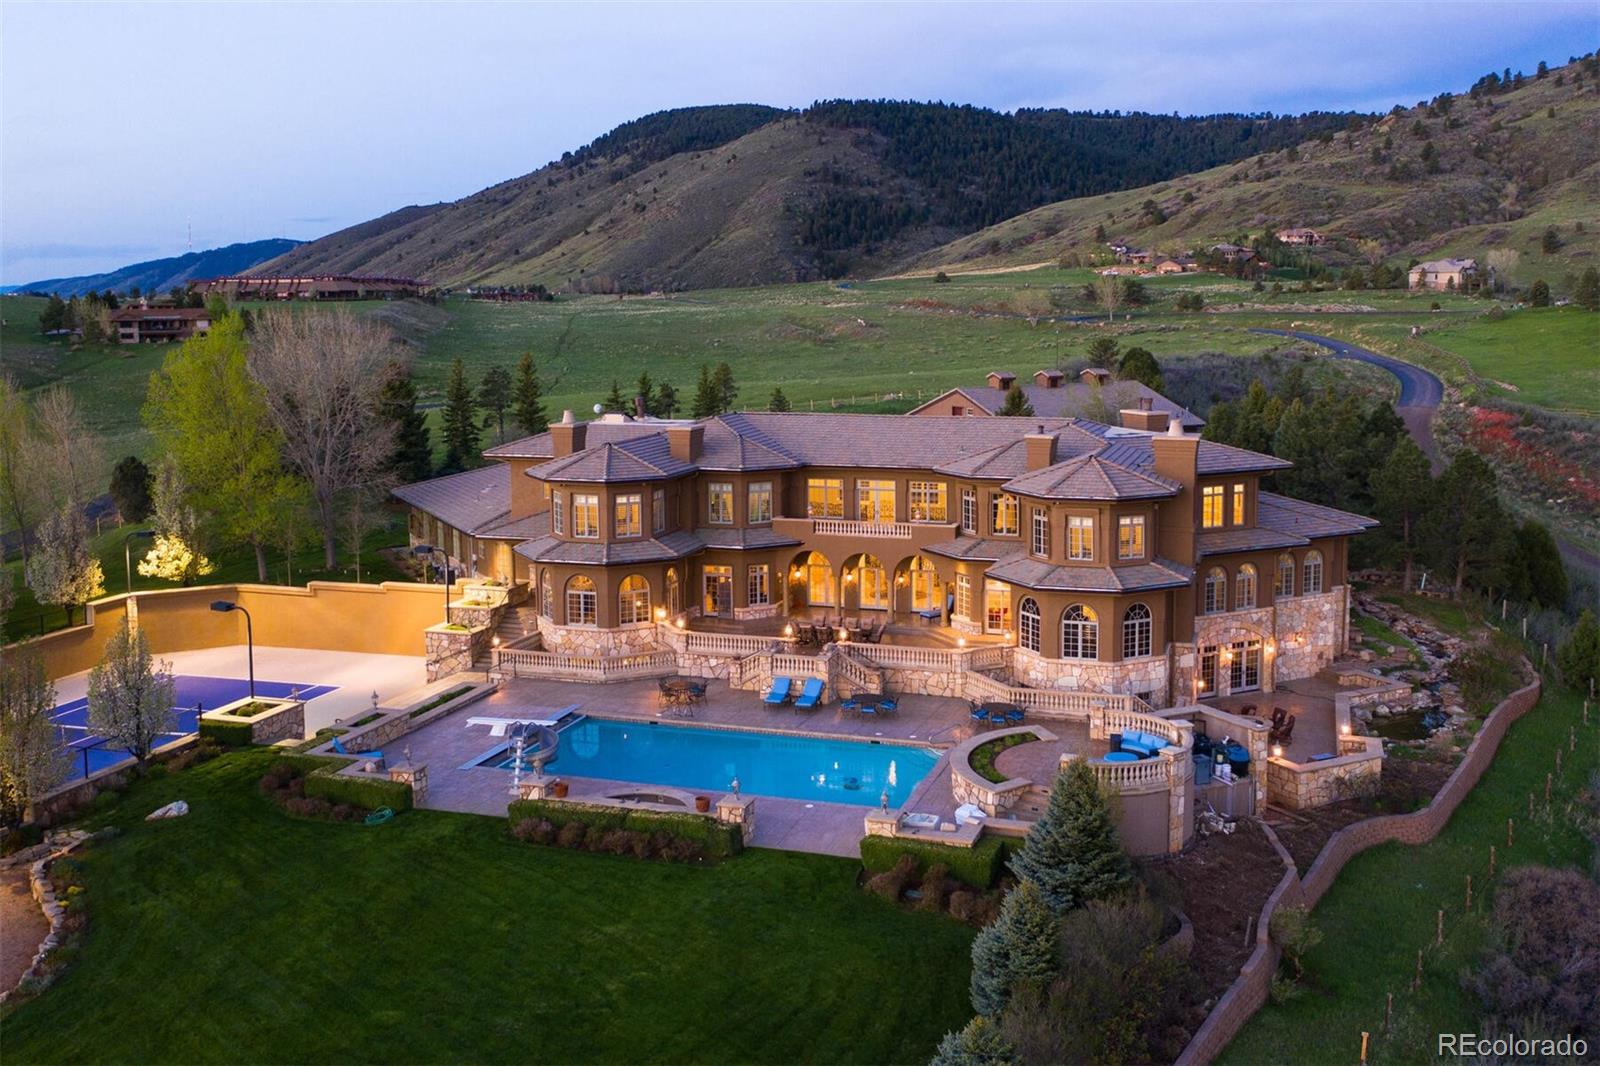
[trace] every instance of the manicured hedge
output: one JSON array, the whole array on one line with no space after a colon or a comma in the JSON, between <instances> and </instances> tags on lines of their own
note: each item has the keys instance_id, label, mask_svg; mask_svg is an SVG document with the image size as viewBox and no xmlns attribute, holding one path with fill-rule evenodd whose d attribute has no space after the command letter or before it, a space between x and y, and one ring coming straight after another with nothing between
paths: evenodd
<instances>
[{"instance_id":1,"label":"manicured hedge","mask_svg":"<svg viewBox=\"0 0 1600 1066\"><path fill-rule=\"evenodd\" d=\"M404 782L340 775L324 772L311 772L305 776L305 796L323 798L335 804L342 803L373 809L389 807L398 813L413 808L413 795L411 786Z\"/></svg>"},{"instance_id":2,"label":"manicured hedge","mask_svg":"<svg viewBox=\"0 0 1600 1066\"><path fill-rule=\"evenodd\" d=\"M707 858L720 859L736 855L743 849L742 832L738 827L697 815L579 804L565 801L537 800L517 800L508 805L508 817L512 827L525 820L547 821L558 828L572 822L605 830L621 829L652 834L660 831L702 844Z\"/></svg>"},{"instance_id":3,"label":"manicured hedge","mask_svg":"<svg viewBox=\"0 0 1600 1066\"><path fill-rule=\"evenodd\" d=\"M252 725L248 722L231 722L211 720L202 718L200 722L199 734L202 739L212 740L225 746L234 747L249 746L252 742Z\"/></svg>"},{"instance_id":4,"label":"manicured hedge","mask_svg":"<svg viewBox=\"0 0 1600 1066\"><path fill-rule=\"evenodd\" d=\"M976 889L986 890L997 882L1003 870L1004 859L1008 851L1007 842L996 836L980 837L972 848L880 836L866 836L861 841L860 848L863 864L869 873L881 873L892 869L903 855L910 855L917 863L916 876L920 877L932 864L943 864L948 867L951 876Z\"/></svg>"}]
</instances>

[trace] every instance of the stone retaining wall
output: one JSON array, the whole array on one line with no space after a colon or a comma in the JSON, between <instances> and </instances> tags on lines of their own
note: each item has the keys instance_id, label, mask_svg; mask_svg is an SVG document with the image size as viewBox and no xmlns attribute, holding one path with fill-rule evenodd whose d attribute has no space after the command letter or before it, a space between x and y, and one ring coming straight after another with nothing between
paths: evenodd
<instances>
[{"instance_id":1,"label":"stone retaining wall","mask_svg":"<svg viewBox=\"0 0 1600 1066\"><path fill-rule=\"evenodd\" d=\"M1257 947L1177 1060L1175 1066L1205 1066L1223 1050L1267 999L1272 979L1278 968L1279 952L1268 936L1272 917L1280 907L1299 906L1314 907L1335 881L1338 874L1353 857L1370 848L1389 842L1420 844L1430 841L1444 828L1457 807L1489 767L1508 728L1538 703L1543 684L1538 679L1504 699L1484 722L1460 764L1426 808L1409 814L1381 816L1355 823L1333 833L1302 880L1269 828L1263 826L1289 867L1283 880L1269 897L1258 921Z\"/></svg>"},{"instance_id":2,"label":"stone retaining wall","mask_svg":"<svg viewBox=\"0 0 1600 1066\"><path fill-rule=\"evenodd\" d=\"M64 834L52 844L47 855L31 863L29 877L31 894L40 907L49 924L48 932L41 942L29 966L14 989L0 990L0 1004L4 1002L25 985L38 979L43 973L48 956L59 944L66 910L57 899L48 871L51 864L94 837L90 834L79 829Z\"/></svg>"}]
</instances>

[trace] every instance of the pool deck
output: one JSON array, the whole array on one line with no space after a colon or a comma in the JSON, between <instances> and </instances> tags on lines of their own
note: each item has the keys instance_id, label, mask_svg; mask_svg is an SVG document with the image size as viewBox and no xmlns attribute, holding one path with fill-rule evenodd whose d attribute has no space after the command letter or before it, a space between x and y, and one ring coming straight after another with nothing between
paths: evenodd
<instances>
[{"instance_id":1,"label":"pool deck","mask_svg":"<svg viewBox=\"0 0 1600 1066\"><path fill-rule=\"evenodd\" d=\"M388 748L391 761L410 750L412 762L428 766L429 790L422 807L504 817L510 794L511 775L505 771L468 765L506 741L492 736L488 725L468 725L470 718L546 717L556 710L576 705L576 713L621 720L674 722L700 726L725 726L808 736L909 741L945 749L973 735L964 701L920 695L899 697L899 716L866 720L828 704L809 713L764 707L757 693L729 689L725 682L709 681L706 700L694 707L692 719L661 716L654 680L601 684L524 680L510 680L491 696L427 725ZM841 856L857 856L867 814L876 808L757 795L752 845ZM909 797L904 809L954 816L947 763L942 757ZM641 787L639 783L562 776L576 798Z\"/></svg>"}]
</instances>

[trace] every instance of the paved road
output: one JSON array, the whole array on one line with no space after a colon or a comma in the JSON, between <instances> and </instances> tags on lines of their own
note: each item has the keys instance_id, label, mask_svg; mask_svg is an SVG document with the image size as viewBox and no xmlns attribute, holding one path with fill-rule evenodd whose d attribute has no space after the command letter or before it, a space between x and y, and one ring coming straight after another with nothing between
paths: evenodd
<instances>
[{"instance_id":1,"label":"paved road","mask_svg":"<svg viewBox=\"0 0 1600 1066\"><path fill-rule=\"evenodd\" d=\"M1429 458L1436 474L1442 468L1442 461L1432 434L1432 418L1443 399L1443 385L1439 378L1427 371L1411 364L1379 354L1344 341L1305 332L1258 328L1250 332L1295 338L1329 349L1335 356L1369 363L1387 371L1400 381L1400 392L1395 408L1419 446Z\"/></svg>"}]
</instances>

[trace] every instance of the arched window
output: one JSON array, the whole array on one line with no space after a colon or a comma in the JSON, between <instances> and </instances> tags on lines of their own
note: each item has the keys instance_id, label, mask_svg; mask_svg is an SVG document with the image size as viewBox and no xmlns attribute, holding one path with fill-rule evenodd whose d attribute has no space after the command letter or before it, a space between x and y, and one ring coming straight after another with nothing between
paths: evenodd
<instances>
[{"instance_id":1,"label":"arched window","mask_svg":"<svg viewBox=\"0 0 1600 1066\"><path fill-rule=\"evenodd\" d=\"M1022 648L1036 653L1040 651L1041 643L1041 634L1040 615L1037 602L1031 597L1024 597L1019 606L1019 644Z\"/></svg>"},{"instance_id":2,"label":"arched window","mask_svg":"<svg viewBox=\"0 0 1600 1066\"><path fill-rule=\"evenodd\" d=\"M591 578L580 574L569 579L566 586L566 607L565 622L569 625L595 625L597 621L597 591L595 583Z\"/></svg>"},{"instance_id":3,"label":"arched window","mask_svg":"<svg viewBox=\"0 0 1600 1066\"><path fill-rule=\"evenodd\" d=\"M542 568L540 576L540 609L544 617L553 619L553 613L554 605L551 576L549 568Z\"/></svg>"},{"instance_id":4,"label":"arched window","mask_svg":"<svg viewBox=\"0 0 1600 1066\"><path fill-rule=\"evenodd\" d=\"M1149 608L1141 603L1135 603L1125 610L1123 621L1123 644L1122 655L1124 659L1143 657L1152 654L1152 617Z\"/></svg>"},{"instance_id":5,"label":"arched window","mask_svg":"<svg viewBox=\"0 0 1600 1066\"><path fill-rule=\"evenodd\" d=\"M1096 613L1090 608L1082 604L1073 604L1063 611L1061 625L1061 658L1066 659L1094 660L1098 658L1098 622Z\"/></svg>"},{"instance_id":6,"label":"arched window","mask_svg":"<svg viewBox=\"0 0 1600 1066\"><path fill-rule=\"evenodd\" d=\"M1276 584L1274 594L1275 598L1290 598L1294 596L1296 564L1291 553L1283 553L1278 558Z\"/></svg>"},{"instance_id":7,"label":"arched window","mask_svg":"<svg viewBox=\"0 0 1600 1066\"><path fill-rule=\"evenodd\" d=\"M911 592L911 605L913 610L932 610L942 608L943 604L940 597L938 576L934 564L924 556L918 555L913 557L907 565Z\"/></svg>"},{"instance_id":8,"label":"arched window","mask_svg":"<svg viewBox=\"0 0 1600 1066\"><path fill-rule=\"evenodd\" d=\"M889 604L889 585L887 576L880 560L869 554L859 556L858 564L849 572L858 588L858 603L860 608L887 608Z\"/></svg>"},{"instance_id":9,"label":"arched window","mask_svg":"<svg viewBox=\"0 0 1600 1066\"><path fill-rule=\"evenodd\" d=\"M1320 594L1323 590L1323 558L1319 551L1313 550L1306 553L1303 570L1302 594L1307 595Z\"/></svg>"},{"instance_id":10,"label":"arched window","mask_svg":"<svg viewBox=\"0 0 1600 1066\"><path fill-rule=\"evenodd\" d=\"M650 618L651 603L649 582L641 575L635 574L624 579L619 588L619 623L624 624L648 622Z\"/></svg>"},{"instance_id":11,"label":"arched window","mask_svg":"<svg viewBox=\"0 0 1600 1066\"><path fill-rule=\"evenodd\" d=\"M1202 614L1210 614L1224 612L1227 608L1227 581L1225 571L1219 567L1213 567L1204 580Z\"/></svg>"},{"instance_id":12,"label":"arched window","mask_svg":"<svg viewBox=\"0 0 1600 1066\"><path fill-rule=\"evenodd\" d=\"M1256 607L1257 593L1257 570L1254 565L1246 563L1241 565L1236 573L1234 606L1235 610L1250 609Z\"/></svg>"},{"instance_id":13,"label":"arched window","mask_svg":"<svg viewBox=\"0 0 1600 1066\"><path fill-rule=\"evenodd\" d=\"M808 604L814 606L834 606L837 602L837 588L834 574L831 565L825 556L813 551L804 556L795 576L803 583L806 589Z\"/></svg>"}]
</instances>

